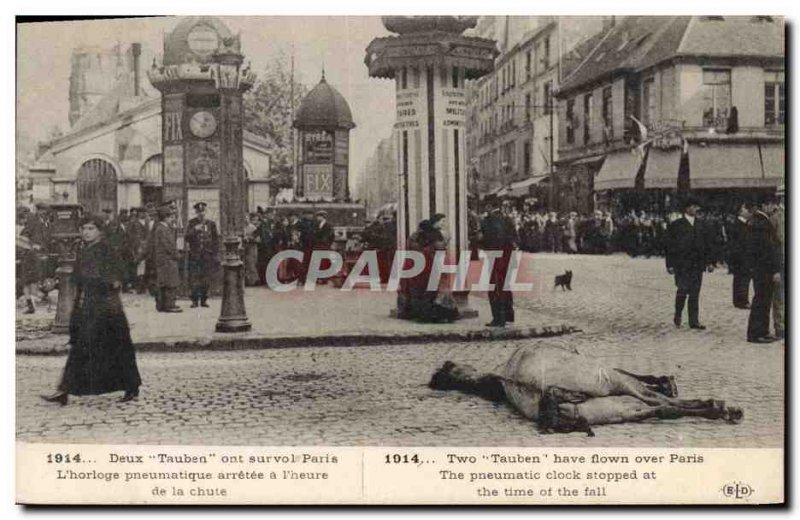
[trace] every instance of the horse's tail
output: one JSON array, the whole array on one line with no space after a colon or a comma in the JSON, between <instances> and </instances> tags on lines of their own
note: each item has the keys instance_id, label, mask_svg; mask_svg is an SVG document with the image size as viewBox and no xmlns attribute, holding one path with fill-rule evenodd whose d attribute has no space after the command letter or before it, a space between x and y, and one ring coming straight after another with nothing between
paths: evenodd
<instances>
[{"instance_id":1,"label":"horse's tail","mask_svg":"<svg viewBox=\"0 0 800 520\"><path fill-rule=\"evenodd\" d=\"M450 361L446 361L443 366L434 373L428 385L430 389L443 390L455 390L468 394L475 395L494 402L501 402L506 400L506 394L500 377L490 373L481 373L469 365L458 365Z\"/></svg>"}]
</instances>

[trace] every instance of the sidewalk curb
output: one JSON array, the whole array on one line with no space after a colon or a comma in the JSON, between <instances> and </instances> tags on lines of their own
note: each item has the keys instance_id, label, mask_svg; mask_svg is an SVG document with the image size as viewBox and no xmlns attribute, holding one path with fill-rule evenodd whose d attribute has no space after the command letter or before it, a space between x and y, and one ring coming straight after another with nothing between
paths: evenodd
<instances>
[{"instance_id":1,"label":"sidewalk curb","mask_svg":"<svg viewBox=\"0 0 800 520\"><path fill-rule=\"evenodd\" d=\"M354 333L335 335L307 336L253 336L232 334L228 336L218 336L185 340L150 340L135 343L136 352L175 352L251 350L314 347L337 347L395 345L434 342L470 342L512 340L553 337L580 332L582 330L567 324L553 326L476 330L460 332L431 332L411 333L403 335L393 334L360 334ZM69 349L65 337L57 345L32 347L17 343L16 355L41 356L52 356L65 355Z\"/></svg>"}]
</instances>

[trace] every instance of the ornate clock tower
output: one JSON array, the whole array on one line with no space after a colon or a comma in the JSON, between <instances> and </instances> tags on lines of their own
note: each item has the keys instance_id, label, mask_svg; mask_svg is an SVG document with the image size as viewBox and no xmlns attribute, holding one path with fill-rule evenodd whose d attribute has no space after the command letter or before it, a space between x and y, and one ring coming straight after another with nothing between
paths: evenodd
<instances>
[{"instance_id":1,"label":"ornate clock tower","mask_svg":"<svg viewBox=\"0 0 800 520\"><path fill-rule=\"evenodd\" d=\"M243 59L239 35L234 35L219 19L212 17L188 17L183 20L165 37L162 64L154 63L149 75L151 83L162 93L162 137L164 200L176 200L179 208L179 222L181 230L190 216L192 206L199 201L207 202L207 215L218 222L222 233L240 235L242 231L246 197L242 153L242 93L253 85L255 76L247 70L240 70ZM226 202L240 207L238 211L222 211ZM233 190L226 194L226 184Z\"/></svg>"},{"instance_id":2,"label":"ornate clock tower","mask_svg":"<svg viewBox=\"0 0 800 520\"><path fill-rule=\"evenodd\" d=\"M154 63L149 75L151 83L162 93L162 138L164 199L178 201L180 237L193 205L201 201L207 203L207 217L218 221L225 246L223 258L223 297L221 314L216 327L219 332L236 332L250 330L244 306L243 267L238 251L245 224L246 194L243 158L243 113L242 94L254 84L255 77L246 66L243 71L240 35L233 35L221 21L213 17L189 17L182 20L165 39L162 64Z\"/></svg>"}]
</instances>

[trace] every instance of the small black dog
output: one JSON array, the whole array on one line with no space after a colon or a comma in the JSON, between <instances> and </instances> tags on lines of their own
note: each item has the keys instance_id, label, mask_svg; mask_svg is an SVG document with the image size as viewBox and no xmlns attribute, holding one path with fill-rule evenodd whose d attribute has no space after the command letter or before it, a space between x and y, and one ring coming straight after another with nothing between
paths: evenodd
<instances>
[{"instance_id":1,"label":"small black dog","mask_svg":"<svg viewBox=\"0 0 800 520\"><path fill-rule=\"evenodd\" d=\"M554 290L561 285L562 291L567 289L571 291L571 283L573 274L571 270L566 270L564 275L556 275L555 280Z\"/></svg>"}]
</instances>

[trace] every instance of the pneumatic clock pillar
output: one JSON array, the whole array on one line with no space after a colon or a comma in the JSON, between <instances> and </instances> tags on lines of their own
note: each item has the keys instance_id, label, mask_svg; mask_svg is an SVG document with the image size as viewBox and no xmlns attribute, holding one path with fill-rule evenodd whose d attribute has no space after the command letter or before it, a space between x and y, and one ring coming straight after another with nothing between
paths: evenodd
<instances>
[{"instance_id":1,"label":"pneumatic clock pillar","mask_svg":"<svg viewBox=\"0 0 800 520\"><path fill-rule=\"evenodd\" d=\"M222 260L223 274L223 290L221 312L215 328L219 332L241 332L251 330L251 325L247 317L244 301L244 266L239 253L245 226L245 183L242 142L243 138L243 118L242 93L252 83L241 81L240 72L243 56L234 49L229 48L216 52L213 56L215 81L220 98L220 116L217 130L220 141L220 208L221 230L225 247Z\"/></svg>"}]
</instances>

